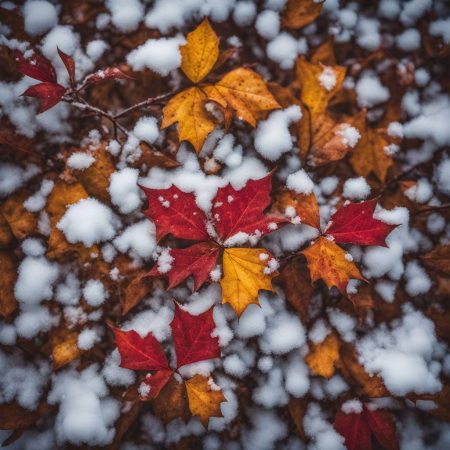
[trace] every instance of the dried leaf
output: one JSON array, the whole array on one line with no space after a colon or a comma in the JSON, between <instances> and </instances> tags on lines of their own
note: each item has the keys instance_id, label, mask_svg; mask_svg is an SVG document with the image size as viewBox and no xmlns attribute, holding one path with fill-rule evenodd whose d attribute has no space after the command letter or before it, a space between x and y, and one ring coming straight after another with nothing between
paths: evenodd
<instances>
[{"instance_id":1,"label":"dried leaf","mask_svg":"<svg viewBox=\"0 0 450 450\"><path fill-rule=\"evenodd\" d=\"M347 285L350 279L355 279L364 280L360 272L351 259L346 256L346 252L333 242L324 237L319 237L312 245L302 252L307 259L312 281L314 282L319 279L323 280L329 288L335 285L344 296L346 292Z\"/></svg>"},{"instance_id":2,"label":"dried leaf","mask_svg":"<svg viewBox=\"0 0 450 450\"><path fill-rule=\"evenodd\" d=\"M26 209L23 204L31 194L27 189L22 189L8 197L0 207L0 210L4 218L7 222L13 235L16 239L21 240L33 234L37 229L37 224L38 220L37 216Z\"/></svg>"},{"instance_id":3,"label":"dried leaf","mask_svg":"<svg viewBox=\"0 0 450 450\"><path fill-rule=\"evenodd\" d=\"M269 91L264 81L258 74L251 70L246 68L238 68L226 74L220 81L213 85L205 87L204 90L207 94L209 99L215 101L224 108L229 107L233 109L237 117L255 127L257 120L257 113L264 111L269 111L281 107Z\"/></svg>"},{"instance_id":4,"label":"dried leaf","mask_svg":"<svg viewBox=\"0 0 450 450\"><path fill-rule=\"evenodd\" d=\"M296 223L296 218L298 217L300 223L308 225L317 229L320 229L320 214L317 200L313 192L307 195L298 193L287 189L285 190L280 190L273 205L273 210L281 214L284 214ZM295 212L294 218L290 210L286 208L294 208Z\"/></svg>"},{"instance_id":5,"label":"dried leaf","mask_svg":"<svg viewBox=\"0 0 450 450\"><path fill-rule=\"evenodd\" d=\"M422 256L421 259L426 266L436 271L441 272L447 275L450 275L450 244L437 245L432 251L431 251Z\"/></svg>"},{"instance_id":6,"label":"dried leaf","mask_svg":"<svg viewBox=\"0 0 450 450\"><path fill-rule=\"evenodd\" d=\"M340 343L338 338L335 333L331 333L326 337L324 341L317 344L311 344L309 353L305 358L305 362L307 363L313 374L327 378L331 378L335 371L335 364L339 357L339 349Z\"/></svg>"},{"instance_id":7,"label":"dried leaf","mask_svg":"<svg viewBox=\"0 0 450 450\"><path fill-rule=\"evenodd\" d=\"M295 309L304 323L309 322L309 310L310 302L314 292L307 266L303 258L299 257L294 257L287 264L283 266L280 272L279 280L283 283L285 295L287 300Z\"/></svg>"},{"instance_id":8,"label":"dried leaf","mask_svg":"<svg viewBox=\"0 0 450 450\"><path fill-rule=\"evenodd\" d=\"M189 404L189 408L192 414L199 417L204 427L208 428L208 422L210 417L223 417L222 413L220 409L220 404L226 400L226 399L222 392L212 381L212 380L202 375L196 375L185 382Z\"/></svg>"},{"instance_id":9,"label":"dried leaf","mask_svg":"<svg viewBox=\"0 0 450 450\"><path fill-rule=\"evenodd\" d=\"M330 100L341 90L346 71L345 67L337 66L325 66L321 64L310 63L301 57L297 59L296 68L296 75L300 85L301 92L300 94L302 102L307 106L311 114L313 120L320 114L324 113Z\"/></svg>"},{"instance_id":10,"label":"dried leaf","mask_svg":"<svg viewBox=\"0 0 450 450\"><path fill-rule=\"evenodd\" d=\"M209 100L206 94L200 87L191 87L174 96L163 109L163 119L161 125L162 130L177 122L178 124L178 135L180 141L187 141L191 143L197 153L199 153L207 137L214 129L216 124L212 117L205 109L205 103Z\"/></svg>"},{"instance_id":11,"label":"dried leaf","mask_svg":"<svg viewBox=\"0 0 450 450\"><path fill-rule=\"evenodd\" d=\"M302 28L315 20L319 16L324 2L315 0L288 0L288 1L282 14L282 26L286 28Z\"/></svg>"},{"instance_id":12,"label":"dried leaf","mask_svg":"<svg viewBox=\"0 0 450 450\"><path fill-rule=\"evenodd\" d=\"M156 398L152 402L152 407L155 414L160 419L166 424L177 418L181 418L187 420L190 416L185 384L182 380L179 380L178 375L172 376Z\"/></svg>"},{"instance_id":13,"label":"dried leaf","mask_svg":"<svg viewBox=\"0 0 450 450\"><path fill-rule=\"evenodd\" d=\"M16 268L16 262L11 253L7 251L0 251L0 290L1 294L0 303L0 316L6 317L13 313L16 309L18 305L14 293L14 289L17 275Z\"/></svg>"},{"instance_id":14,"label":"dried leaf","mask_svg":"<svg viewBox=\"0 0 450 450\"><path fill-rule=\"evenodd\" d=\"M56 370L68 364L76 359L81 355L81 351L78 347L78 332L67 328L67 324L64 323L57 328L52 330L50 338L52 352L53 366Z\"/></svg>"}]
</instances>

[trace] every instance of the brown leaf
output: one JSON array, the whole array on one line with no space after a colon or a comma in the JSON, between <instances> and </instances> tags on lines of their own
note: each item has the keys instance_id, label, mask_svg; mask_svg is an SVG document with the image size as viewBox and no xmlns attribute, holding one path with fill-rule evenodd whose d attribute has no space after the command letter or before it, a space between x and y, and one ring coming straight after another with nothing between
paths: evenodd
<instances>
[{"instance_id":1,"label":"brown leaf","mask_svg":"<svg viewBox=\"0 0 450 450\"><path fill-rule=\"evenodd\" d=\"M362 394L372 398L377 398L389 396L390 394L384 385L382 380L378 375L370 376L365 370L363 366L359 363L356 351L353 345L348 343L342 343L340 353L340 358L337 364L343 376L349 384L358 386Z\"/></svg>"},{"instance_id":2,"label":"brown leaf","mask_svg":"<svg viewBox=\"0 0 450 450\"><path fill-rule=\"evenodd\" d=\"M141 156L134 162L130 163L130 166L138 168L142 168L144 165L148 168L154 167L158 167L167 169L174 168L180 166L180 163L161 152L156 150L149 145L143 142L140 143Z\"/></svg>"},{"instance_id":3,"label":"brown leaf","mask_svg":"<svg viewBox=\"0 0 450 450\"><path fill-rule=\"evenodd\" d=\"M306 264L303 258L299 257L294 257L287 264L282 267L278 279L283 283L287 301L294 307L302 321L306 324L309 320L309 308L311 299L314 291Z\"/></svg>"},{"instance_id":4,"label":"brown leaf","mask_svg":"<svg viewBox=\"0 0 450 450\"><path fill-rule=\"evenodd\" d=\"M372 296L372 289L370 285L366 284L361 284L358 288L357 292L353 294L349 294L348 297L352 304L360 322L364 321L366 317L368 311L374 309L374 300Z\"/></svg>"},{"instance_id":5,"label":"brown leaf","mask_svg":"<svg viewBox=\"0 0 450 450\"><path fill-rule=\"evenodd\" d=\"M323 42L320 46L316 48L312 56L311 57L310 62L317 64L317 63L321 63L325 65L332 66L336 65L336 59L334 51L334 43L331 37Z\"/></svg>"},{"instance_id":6,"label":"brown leaf","mask_svg":"<svg viewBox=\"0 0 450 450\"><path fill-rule=\"evenodd\" d=\"M352 147L344 134L346 128L353 127L357 129L361 136L363 135L365 123L365 111L361 111L357 115L350 117L345 117L337 123L331 116L325 113L317 116L315 120L312 118L311 127L312 139L311 148L309 156L311 165L321 165L342 159L348 152L352 150Z\"/></svg>"},{"instance_id":7,"label":"brown leaf","mask_svg":"<svg viewBox=\"0 0 450 450\"><path fill-rule=\"evenodd\" d=\"M155 414L166 424L177 418L181 418L186 421L190 416L190 415L186 390L184 382L178 380L174 374L165 386L160 393L151 403Z\"/></svg>"},{"instance_id":8,"label":"brown leaf","mask_svg":"<svg viewBox=\"0 0 450 450\"><path fill-rule=\"evenodd\" d=\"M26 428L30 427L42 417L53 409L53 407L44 402L40 404L37 410L31 411L22 407L15 401L12 402L0 404L0 429L5 430L10 430Z\"/></svg>"},{"instance_id":9,"label":"brown leaf","mask_svg":"<svg viewBox=\"0 0 450 450\"><path fill-rule=\"evenodd\" d=\"M150 294L153 288L153 280L150 278L145 276L148 271L140 271L136 272L130 283L126 287L124 293L120 298L121 302L121 307L122 315L126 315L129 311L140 303L146 296Z\"/></svg>"},{"instance_id":10,"label":"brown leaf","mask_svg":"<svg viewBox=\"0 0 450 450\"><path fill-rule=\"evenodd\" d=\"M89 153L91 155L95 158L95 162L88 168L80 171L76 170L73 170L77 178L81 183L87 192L89 194L105 203L109 203L110 197L108 190L110 181L110 176L115 170L110 153L106 150L107 142L102 142L94 151Z\"/></svg>"},{"instance_id":11,"label":"brown leaf","mask_svg":"<svg viewBox=\"0 0 450 450\"><path fill-rule=\"evenodd\" d=\"M18 305L14 293L14 288L17 276L15 260L10 252L4 251L0 251L0 290L1 294L0 303L0 316L6 317L14 312Z\"/></svg>"},{"instance_id":12,"label":"brown leaf","mask_svg":"<svg viewBox=\"0 0 450 450\"><path fill-rule=\"evenodd\" d=\"M115 424L116 433L115 433L113 442L108 446L108 450L118 450L121 446L122 440L133 424L138 419L143 408L143 403L140 401L136 401L131 403L131 408L130 403L126 404L119 418Z\"/></svg>"},{"instance_id":13,"label":"brown leaf","mask_svg":"<svg viewBox=\"0 0 450 450\"><path fill-rule=\"evenodd\" d=\"M8 247L11 243L13 239L13 235L12 234L9 226L8 223L2 214L0 212L0 247Z\"/></svg>"},{"instance_id":14,"label":"brown leaf","mask_svg":"<svg viewBox=\"0 0 450 450\"><path fill-rule=\"evenodd\" d=\"M286 28L300 28L306 26L317 18L321 11L324 2L318 2L315 0L288 0L288 1L282 14L282 26Z\"/></svg>"},{"instance_id":15,"label":"brown leaf","mask_svg":"<svg viewBox=\"0 0 450 450\"><path fill-rule=\"evenodd\" d=\"M306 400L302 398L294 398L290 397L288 405L288 409L296 428L297 433L304 443L308 440L304 430L303 421L304 416L305 416L308 404Z\"/></svg>"},{"instance_id":16,"label":"brown leaf","mask_svg":"<svg viewBox=\"0 0 450 450\"><path fill-rule=\"evenodd\" d=\"M27 189L21 189L14 194L8 197L0 207L0 211L7 222L15 238L21 240L31 235L37 231L37 224L38 220L36 215L26 210L23 204L31 194Z\"/></svg>"},{"instance_id":17,"label":"brown leaf","mask_svg":"<svg viewBox=\"0 0 450 450\"><path fill-rule=\"evenodd\" d=\"M447 275L450 275L450 244L445 244L443 245L439 245L432 250L421 257L422 262L429 268Z\"/></svg>"}]
</instances>

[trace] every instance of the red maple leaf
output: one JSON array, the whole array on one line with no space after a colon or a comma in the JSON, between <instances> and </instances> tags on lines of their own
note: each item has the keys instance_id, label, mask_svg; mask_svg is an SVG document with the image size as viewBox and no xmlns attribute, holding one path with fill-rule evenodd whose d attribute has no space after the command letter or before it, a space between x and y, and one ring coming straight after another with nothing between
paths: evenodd
<instances>
[{"instance_id":1,"label":"red maple leaf","mask_svg":"<svg viewBox=\"0 0 450 450\"><path fill-rule=\"evenodd\" d=\"M273 216L266 216L263 211L270 205L271 173L258 180L249 180L241 190L234 189L231 184L218 189L217 193L212 202L211 212L208 216L197 206L194 193L186 193L173 185L167 189L153 189L142 187L147 197L149 206L145 213L155 224L158 241L168 234L182 239L202 241L184 249L174 249L169 251L170 260L169 269L165 270L157 263L148 274L151 276L166 275L169 281L169 288L174 287L190 276L194 277L196 290L200 288L208 279L215 265L222 246L229 246L234 243L241 244L248 240L255 244L260 238L274 230L281 224L289 223L287 219Z\"/></svg>"},{"instance_id":2,"label":"red maple leaf","mask_svg":"<svg viewBox=\"0 0 450 450\"><path fill-rule=\"evenodd\" d=\"M153 374L146 377L143 383L149 388L149 392L143 391L143 397L147 400L155 398L168 381L174 371L187 364L215 358L220 356L220 349L217 337L210 336L216 326L213 317L213 307L200 315L192 315L182 309L175 301L175 311L171 326L177 360L175 369L170 368L166 357L160 344L150 332L143 338L135 330L124 331L110 324L110 327L114 333L117 347L121 356L121 367L136 370L157 371Z\"/></svg>"},{"instance_id":3,"label":"red maple leaf","mask_svg":"<svg viewBox=\"0 0 450 450\"><path fill-rule=\"evenodd\" d=\"M67 89L60 85L55 83L43 82L29 87L26 91L22 93L22 96L34 97L40 99L40 105L38 113L41 113L51 108L60 102Z\"/></svg>"},{"instance_id":4,"label":"red maple leaf","mask_svg":"<svg viewBox=\"0 0 450 450\"><path fill-rule=\"evenodd\" d=\"M373 215L377 202L375 198L371 200L358 203L350 203L341 207L333 215L324 233L334 238L335 242L363 245L376 245L386 247L386 238L398 225L391 225L374 218Z\"/></svg>"},{"instance_id":5,"label":"red maple leaf","mask_svg":"<svg viewBox=\"0 0 450 450\"><path fill-rule=\"evenodd\" d=\"M85 86L96 84L106 80L113 79L131 79L133 78L126 74L116 67L109 67L104 69L99 70L94 73L87 75L85 79L83 80L82 85Z\"/></svg>"},{"instance_id":6,"label":"red maple leaf","mask_svg":"<svg viewBox=\"0 0 450 450\"><path fill-rule=\"evenodd\" d=\"M211 335L215 327L215 323L213 319L213 307L203 313L196 316L185 311L175 302L175 314L171 324L172 333L175 345L175 349L177 358L177 368L187 364L214 358L220 356L220 349L218 341L218 337L212 337Z\"/></svg>"},{"instance_id":7,"label":"red maple leaf","mask_svg":"<svg viewBox=\"0 0 450 450\"><path fill-rule=\"evenodd\" d=\"M396 433L396 427L392 416L388 411L382 410L373 410L363 404L362 412L346 414L341 410L337 412L334 423L334 427L345 439L347 450L372 450L372 435L385 450L399 450L399 445Z\"/></svg>"},{"instance_id":8,"label":"red maple leaf","mask_svg":"<svg viewBox=\"0 0 450 450\"><path fill-rule=\"evenodd\" d=\"M68 73L71 85L74 85L75 81L75 63L73 59L70 55L68 55L58 48L57 49L58 53L61 59L65 66Z\"/></svg>"},{"instance_id":9,"label":"red maple leaf","mask_svg":"<svg viewBox=\"0 0 450 450\"><path fill-rule=\"evenodd\" d=\"M56 72L50 61L38 53L34 53L31 57L27 58L20 52L16 52L15 57L19 67L19 71L23 74L42 82L29 88L21 95L40 99L40 107L38 113L46 111L60 102L66 91L65 87L57 83L57 79ZM59 54L69 73L72 77L70 68L73 64L73 74L75 69L73 59L58 49Z\"/></svg>"},{"instance_id":10,"label":"red maple leaf","mask_svg":"<svg viewBox=\"0 0 450 450\"><path fill-rule=\"evenodd\" d=\"M33 53L32 56L26 58L23 54L19 52L15 52L15 58L18 63L18 68L19 72L32 78L42 82L52 83L56 83L57 81L56 71L49 60L43 56L37 53Z\"/></svg>"}]
</instances>

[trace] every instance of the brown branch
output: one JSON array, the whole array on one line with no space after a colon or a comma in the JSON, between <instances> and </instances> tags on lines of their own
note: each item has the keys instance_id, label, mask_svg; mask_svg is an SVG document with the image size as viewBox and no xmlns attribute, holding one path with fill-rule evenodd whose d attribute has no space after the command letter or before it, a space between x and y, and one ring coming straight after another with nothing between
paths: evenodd
<instances>
[{"instance_id":1,"label":"brown branch","mask_svg":"<svg viewBox=\"0 0 450 450\"><path fill-rule=\"evenodd\" d=\"M439 211L447 209L450 209L450 203L447 203L447 204L432 206L425 208L419 210L414 213L414 215L418 215L431 212Z\"/></svg>"},{"instance_id":2,"label":"brown branch","mask_svg":"<svg viewBox=\"0 0 450 450\"><path fill-rule=\"evenodd\" d=\"M69 97L70 98L64 98L64 102L65 101L78 109L82 111L88 111L93 113L99 116L104 117L110 121L113 125L115 129L119 129L125 136L128 136L128 132L123 126L119 124L114 116L107 112L101 109L90 104L86 101L84 99L80 99L80 101L76 101Z\"/></svg>"},{"instance_id":3,"label":"brown branch","mask_svg":"<svg viewBox=\"0 0 450 450\"><path fill-rule=\"evenodd\" d=\"M117 119L137 109L139 109L161 101L164 100L169 97L176 94L180 89L177 89L161 95L155 97L151 97L143 101L122 110L115 114L113 115L114 119Z\"/></svg>"}]
</instances>

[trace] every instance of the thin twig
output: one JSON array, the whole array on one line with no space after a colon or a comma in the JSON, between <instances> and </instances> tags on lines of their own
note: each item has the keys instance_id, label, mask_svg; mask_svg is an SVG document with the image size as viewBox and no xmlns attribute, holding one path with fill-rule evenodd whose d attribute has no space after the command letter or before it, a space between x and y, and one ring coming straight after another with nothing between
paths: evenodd
<instances>
[{"instance_id":1,"label":"thin twig","mask_svg":"<svg viewBox=\"0 0 450 450\"><path fill-rule=\"evenodd\" d=\"M126 136L129 135L127 131L123 126L119 124L114 116L103 110L90 104L84 100L80 101L75 101L69 98L63 100L67 102L73 106L82 111L89 111L95 114L106 118L111 121L114 127L118 129Z\"/></svg>"},{"instance_id":2,"label":"thin twig","mask_svg":"<svg viewBox=\"0 0 450 450\"><path fill-rule=\"evenodd\" d=\"M431 206L426 208L421 209L415 212L414 215L418 215L430 212L438 211L448 209L450 209L450 203L447 203L447 204Z\"/></svg>"},{"instance_id":3,"label":"thin twig","mask_svg":"<svg viewBox=\"0 0 450 450\"><path fill-rule=\"evenodd\" d=\"M166 99L166 98L171 96L178 92L178 90L175 90L155 97L151 97L143 101L129 107L119 112L114 115L114 119L117 119L137 109L139 109L150 105Z\"/></svg>"}]
</instances>

